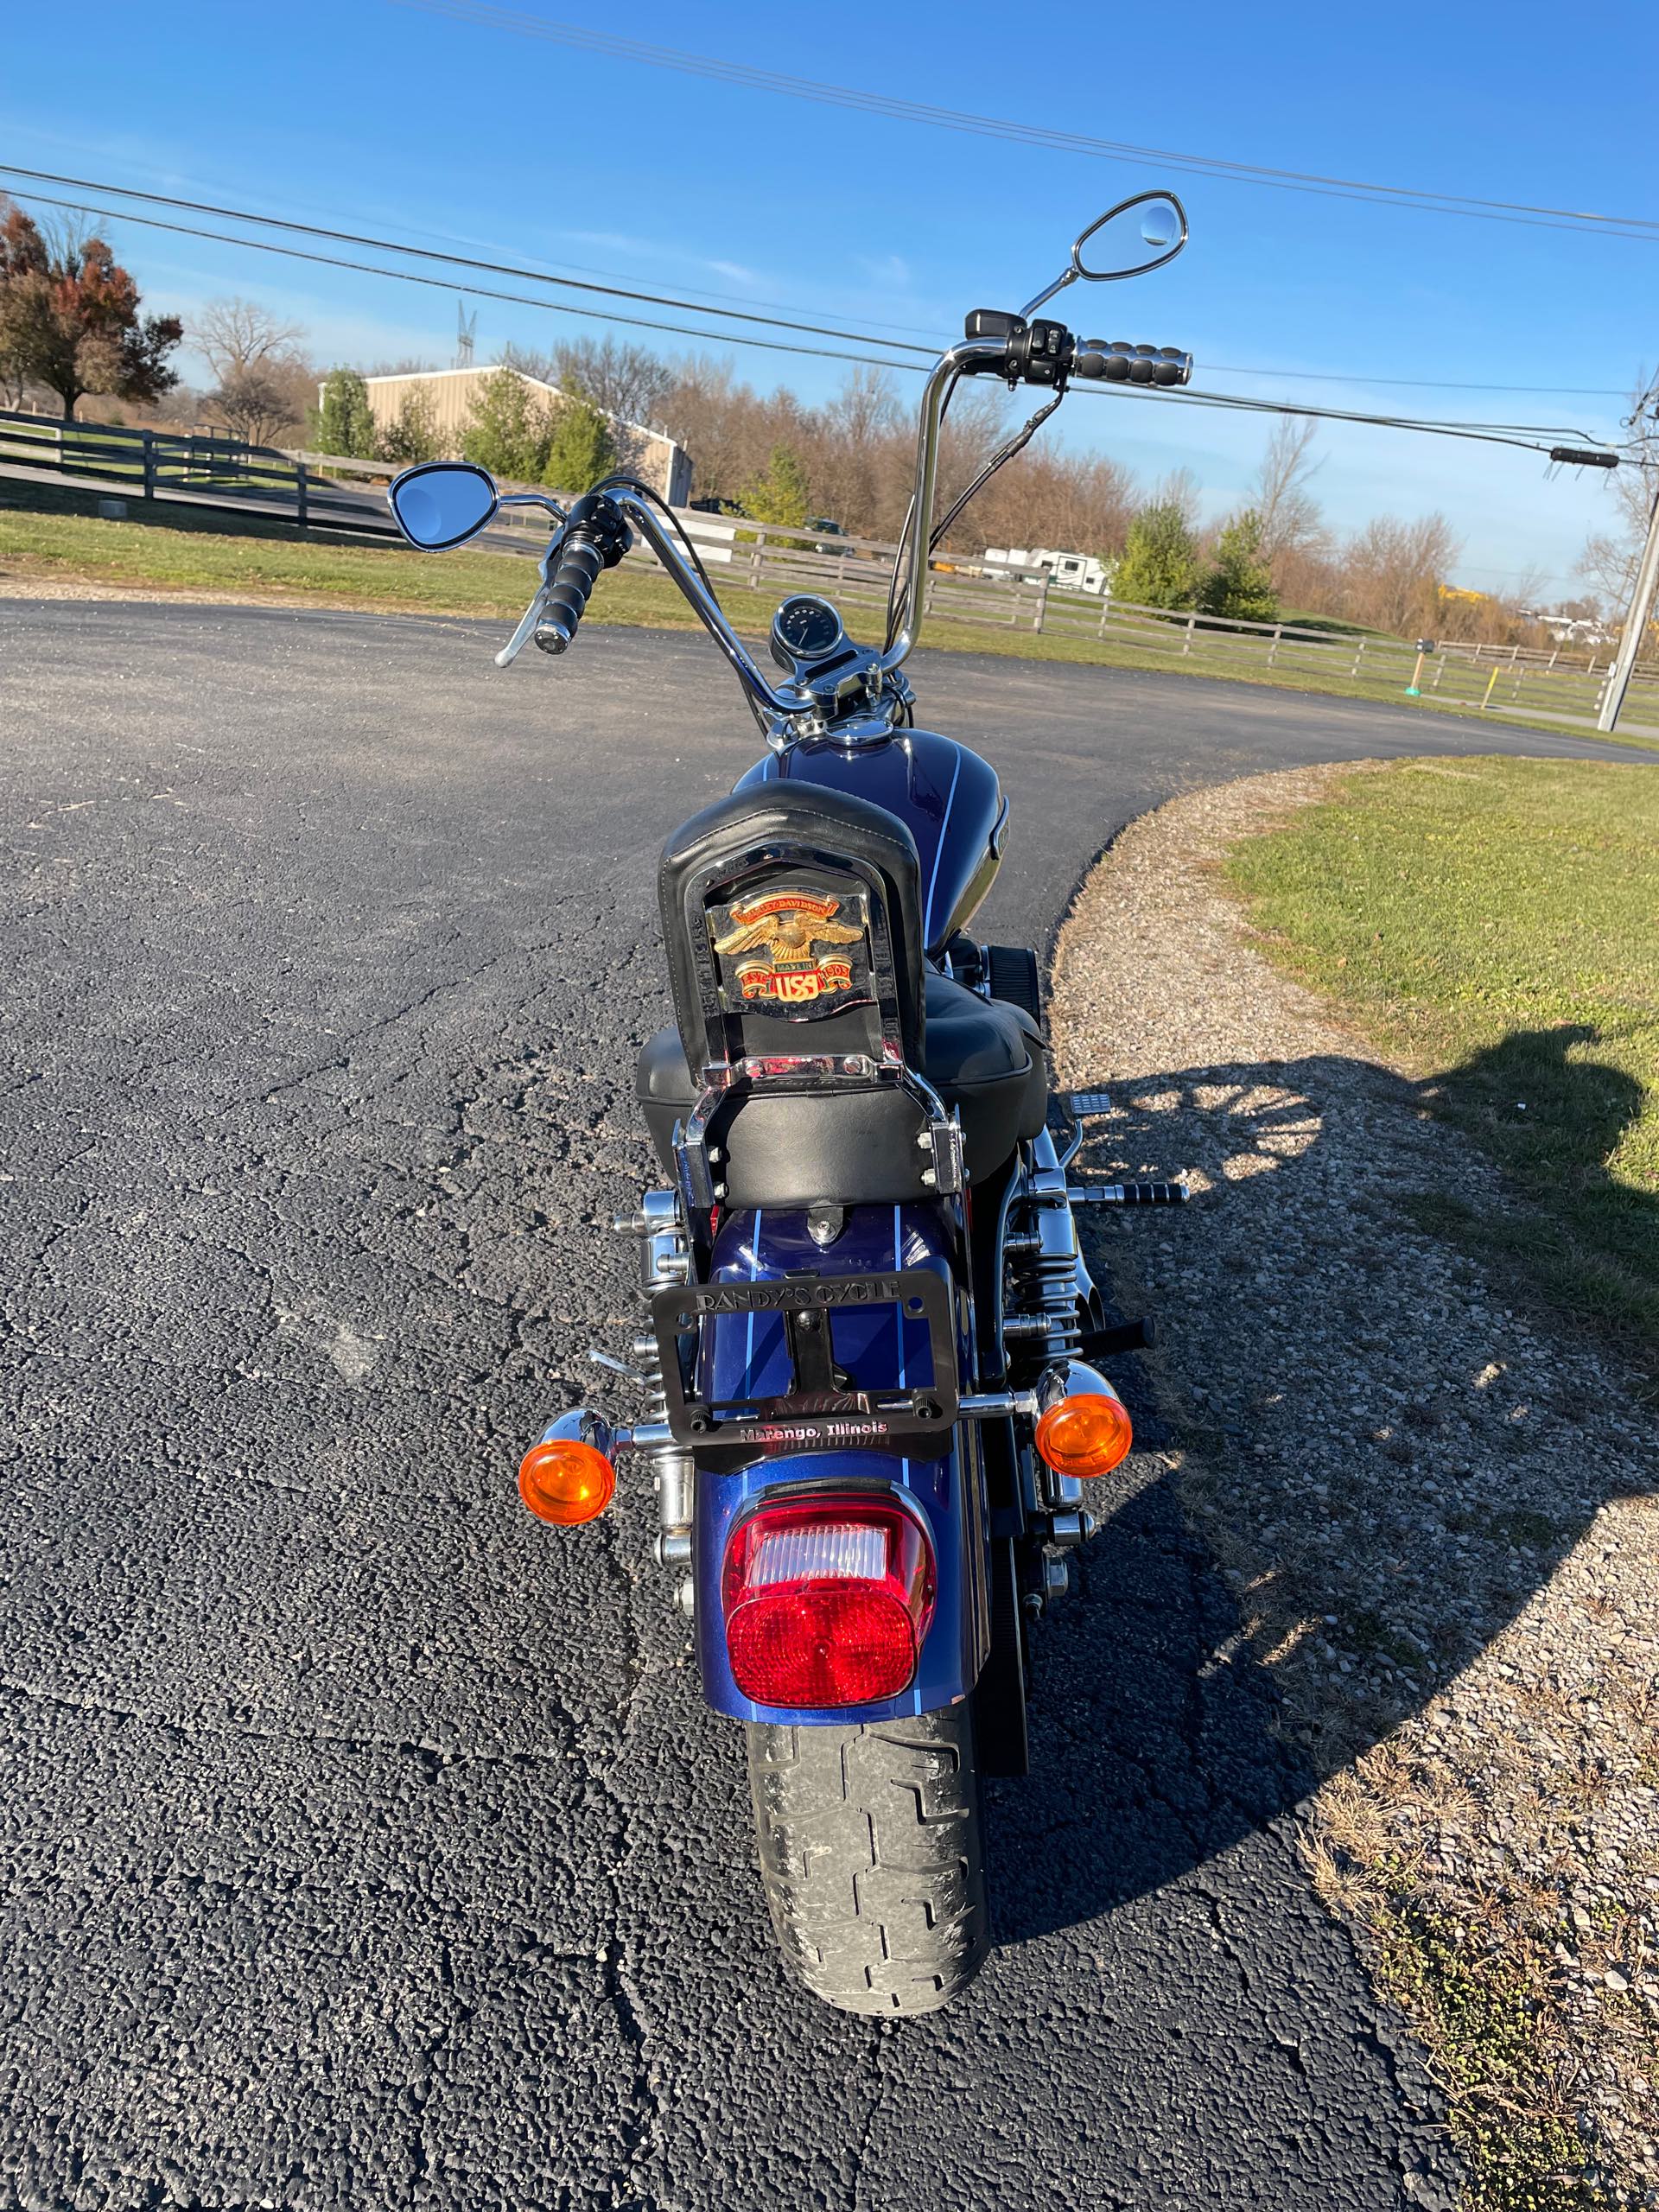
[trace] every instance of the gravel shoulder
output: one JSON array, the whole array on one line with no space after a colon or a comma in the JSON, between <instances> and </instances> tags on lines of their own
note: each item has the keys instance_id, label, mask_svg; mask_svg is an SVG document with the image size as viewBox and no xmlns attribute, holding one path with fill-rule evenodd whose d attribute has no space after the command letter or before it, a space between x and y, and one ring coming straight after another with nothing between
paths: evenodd
<instances>
[{"instance_id":1,"label":"gravel shoulder","mask_svg":"<svg viewBox=\"0 0 1659 2212\"><path fill-rule=\"evenodd\" d=\"M69 580L26 572L0 575L0 601L108 603L209 605L283 608L315 608L323 611L373 611L368 602L352 597L230 588L221 589L183 586L167 588Z\"/></svg>"},{"instance_id":2,"label":"gravel shoulder","mask_svg":"<svg viewBox=\"0 0 1659 2212\"><path fill-rule=\"evenodd\" d=\"M1178 798L1130 826L1092 873L1060 936L1052 1018L1062 1077L1113 1090L1115 1115L1095 1125L1085 1168L1189 1176L1198 1201L1179 1215L1128 1217L1100 1237L1123 1307L1159 1316L1166 1347L1150 1360L1174 1443L1166 1457L1185 1510L1221 1561L1240 1604L1245 1645L1277 1688L1281 1726L1310 1769L1302 1846L1327 1903L1356 1929L1381 1987L1414 2021L1447 2089L1453 2134L1478 2206L1659 2205L1654 2108L1659 2078L1659 1510L1651 1415L1617 1360L1529 1311L1468 1256L1414 1227L1410 1201L1452 1191L1511 1205L1484 1160L1431 1114L1410 1074L1389 1066L1260 955L1217 871L1229 844L1326 792L1346 767L1258 776Z\"/></svg>"}]
</instances>

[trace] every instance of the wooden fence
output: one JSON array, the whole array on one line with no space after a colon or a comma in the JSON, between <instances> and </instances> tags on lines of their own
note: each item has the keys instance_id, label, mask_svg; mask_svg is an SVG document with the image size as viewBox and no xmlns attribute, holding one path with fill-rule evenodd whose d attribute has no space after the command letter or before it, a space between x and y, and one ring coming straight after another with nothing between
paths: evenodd
<instances>
[{"instance_id":1,"label":"wooden fence","mask_svg":"<svg viewBox=\"0 0 1659 2212\"><path fill-rule=\"evenodd\" d=\"M1112 596L1057 590L1046 569L998 566L994 572L962 556L942 556L927 581L925 613L931 620L1092 641L1134 658L1183 665L1189 672L1237 676L1259 671L1307 678L1308 685L1375 698L1404 698L1416 672L1416 649L1398 639L1286 622L1256 623L1143 607ZM705 561L721 562L711 572L716 585L766 593L816 591L846 607L885 607L894 548L878 541L836 538L691 512L683 516ZM1424 661L1421 695L1485 709L1506 709L1594 721L1611 656L1445 641ZM1659 664L1643 663L1631 684L1624 718L1659 728ZM629 559L651 559L641 549Z\"/></svg>"},{"instance_id":2,"label":"wooden fence","mask_svg":"<svg viewBox=\"0 0 1659 2212\"><path fill-rule=\"evenodd\" d=\"M1404 698L1416 671L1415 649L1400 640L1287 623L1255 623L1146 607L1106 595L1057 590L1047 571L948 555L938 560L926 584L925 615L938 621L1087 640L1141 664L1167 662L1197 673L1239 676L1269 670L1319 688L1375 698ZM51 421L39 416L0 411L0 463L86 479L147 500L171 495L205 507L401 544L385 504L384 486L398 466L350 457L250 448L229 438ZM895 550L890 543L679 510L677 513L718 585L769 595L812 590L868 615L853 627L871 633L886 604ZM1593 723L1611 654L1445 641L1427 658L1419 680L1422 696L1487 709L1508 709ZM546 541L547 518L534 510L506 510L480 543L485 550L537 554ZM1659 728L1659 664L1639 664L1624 709L1628 721ZM642 543L626 558L635 566L657 567L656 558Z\"/></svg>"},{"instance_id":3,"label":"wooden fence","mask_svg":"<svg viewBox=\"0 0 1659 2212\"><path fill-rule=\"evenodd\" d=\"M0 465L79 480L134 500L175 499L209 510L259 518L298 528L385 538L397 536L382 498L367 488L341 486L287 453L248 445L227 434L174 433L131 427L59 421L13 410L0 410Z\"/></svg>"}]
</instances>

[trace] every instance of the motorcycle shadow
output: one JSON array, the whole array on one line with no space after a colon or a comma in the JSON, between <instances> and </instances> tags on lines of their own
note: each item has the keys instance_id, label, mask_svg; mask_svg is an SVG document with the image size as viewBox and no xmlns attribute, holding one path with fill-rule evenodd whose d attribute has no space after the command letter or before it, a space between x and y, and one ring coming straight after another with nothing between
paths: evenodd
<instances>
[{"instance_id":1,"label":"motorcycle shadow","mask_svg":"<svg viewBox=\"0 0 1659 2212\"><path fill-rule=\"evenodd\" d=\"M1191 1171L1198 1198L1181 1211L1088 1225L1090 1267L1109 1296L1159 1319L1159 1350L1113 1365L1136 1423L1137 1446L1081 1559L1077 1595L1037 1624L1033 1637L1030 1777L987 1789L999 1941L1012 1944L1087 1922L1181 1877L1286 1815L1476 1664L1554 1575L1608 1503L1653 1490L1649 1418L1626 1393L1630 1376L1606 1351L1523 1303L1513 1279L1489 1278L1465 1219L1456 1243L1443 1239L1450 1205L1513 1231L1527 1216L1512 1192L1437 1115L1447 1077L1417 1085L1365 1060L1334 1055L1192 1069L1111 1085L1118 1109L1084 1149L1082 1180ZM1584 1053L1584 1031L1512 1037L1455 1073L1459 1096L1503 1092L1516 1058L1548 1069L1592 1178L1642 1105L1631 1079Z\"/></svg>"}]
</instances>

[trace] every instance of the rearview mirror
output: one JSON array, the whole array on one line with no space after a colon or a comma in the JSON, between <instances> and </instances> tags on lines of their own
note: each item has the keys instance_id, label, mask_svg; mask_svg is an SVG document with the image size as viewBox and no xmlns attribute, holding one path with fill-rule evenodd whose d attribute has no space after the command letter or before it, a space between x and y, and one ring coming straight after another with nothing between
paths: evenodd
<instances>
[{"instance_id":1,"label":"rearview mirror","mask_svg":"<svg viewBox=\"0 0 1659 2212\"><path fill-rule=\"evenodd\" d=\"M1112 281L1146 273L1165 264L1183 249L1189 235L1185 209L1174 195L1161 192L1148 192L1130 198L1111 208L1080 235L1072 247L1071 264L1075 276L1090 281ZM1084 247L1091 248L1085 262Z\"/></svg>"},{"instance_id":2,"label":"rearview mirror","mask_svg":"<svg viewBox=\"0 0 1659 2212\"><path fill-rule=\"evenodd\" d=\"M486 526L496 512L499 499L493 480L485 470L467 462L429 462L409 468L393 480L386 495L393 515L404 537L422 550L444 550L461 543Z\"/></svg>"}]
</instances>

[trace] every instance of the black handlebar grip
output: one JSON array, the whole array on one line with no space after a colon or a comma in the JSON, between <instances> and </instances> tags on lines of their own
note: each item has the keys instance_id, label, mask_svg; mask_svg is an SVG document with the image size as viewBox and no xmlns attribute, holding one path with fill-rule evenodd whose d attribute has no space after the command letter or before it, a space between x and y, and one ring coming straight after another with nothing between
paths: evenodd
<instances>
[{"instance_id":1,"label":"black handlebar grip","mask_svg":"<svg viewBox=\"0 0 1659 2212\"><path fill-rule=\"evenodd\" d=\"M580 533L566 537L558 564L549 588L544 612L534 634L537 645L543 652L557 656L566 651L574 639L598 576L606 563L605 550L593 537Z\"/></svg>"},{"instance_id":2,"label":"black handlebar grip","mask_svg":"<svg viewBox=\"0 0 1659 2212\"><path fill-rule=\"evenodd\" d=\"M1079 340L1071 365L1071 373L1077 378L1166 388L1186 385L1191 379L1194 365L1191 353L1170 347L1160 348L1124 341L1093 340Z\"/></svg>"}]
</instances>

